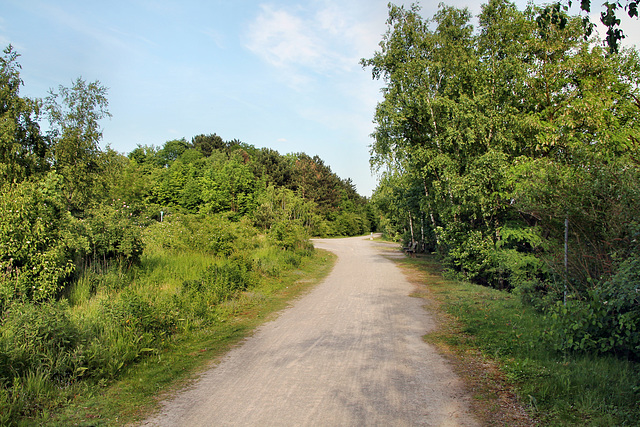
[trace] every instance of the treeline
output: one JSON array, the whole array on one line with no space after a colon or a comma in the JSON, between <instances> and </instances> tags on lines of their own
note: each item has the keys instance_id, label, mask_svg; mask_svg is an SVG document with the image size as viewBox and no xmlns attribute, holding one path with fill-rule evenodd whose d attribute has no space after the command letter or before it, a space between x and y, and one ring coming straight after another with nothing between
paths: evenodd
<instances>
[{"instance_id":1,"label":"treeline","mask_svg":"<svg viewBox=\"0 0 640 427\"><path fill-rule=\"evenodd\" d=\"M232 217L251 216L257 226L267 230L280 220L292 221L304 227L309 234L315 236L351 236L369 232L375 221L366 199L358 194L351 179L341 179L317 156L311 157L304 153L282 155L269 148L258 149L238 140L225 141L216 134L194 136L190 143L185 139L168 141L161 148L140 146L127 155L130 160L124 175L135 174L139 185L135 194L123 195L128 200L143 204L149 213L159 219L159 211L198 214L213 214L229 212Z\"/></svg>"},{"instance_id":2,"label":"treeline","mask_svg":"<svg viewBox=\"0 0 640 427\"><path fill-rule=\"evenodd\" d=\"M190 334L235 316L236 310L259 303L282 286L282 275L316 260L309 236L340 236L367 233L375 226L367 200L358 194L351 180L341 180L321 159L301 153L284 155L269 149L259 149L236 140L226 141L214 134L169 141L159 147L140 146L126 156L99 145L102 137L99 121L109 116L107 90L98 82L75 81L71 87L60 87L44 99L22 98L18 55L10 45L0 59L0 425L5 425L57 409L83 393L95 393L139 361L166 349L176 337ZM48 131L41 131L40 121L48 121Z\"/></svg>"},{"instance_id":3,"label":"treeline","mask_svg":"<svg viewBox=\"0 0 640 427\"><path fill-rule=\"evenodd\" d=\"M417 242L422 251L438 253L450 272L476 283L519 293L524 300L549 315L549 328L544 335L556 349L611 353L640 360L640 256L638 243L640 211L640 63L636 49L608 52L597 39L585 39L581 17L569 16L561 6L530 7L520 12L513 3L503 0L491 0L483 6L474 29L470 12L442 4L433 18L423 20L416 5L409 8L390 5L388 27L379 52L361 62L372 69L373 77L385 81L384 100L377 105L371 163L383 176L371 200L383 216L381 228L390 237Z\"/></svg>"}]
</instances>

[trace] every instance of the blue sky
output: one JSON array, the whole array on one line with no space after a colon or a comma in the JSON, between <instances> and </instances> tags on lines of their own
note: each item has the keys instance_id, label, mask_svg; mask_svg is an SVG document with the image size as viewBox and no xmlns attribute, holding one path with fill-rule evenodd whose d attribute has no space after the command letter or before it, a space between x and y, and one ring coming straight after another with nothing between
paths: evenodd
<instances>
[{"instance_id":1,"label":"blue sky","mask_svg":"<svg viewBox=\"0 0 640 427\"><path fill-rule=\"evenodd\" d=\"M377 183L369 168L369 149L375 105L381 99L379 82L372 80L370 72L359 65L360 58L372 56L386 28L387 0L310 0L305 2L281 0L267 1L237 0L182 1L120 0L105 1L77 0L40 1L36 0L4 0L0 10L0 43L3 48L11 43L21 55L23 96L44 98L51 87L70 86L77 77L90 81L98 80L108 88L109 109L113 116L103 121L103 144L126 154L139 144L160 146L169 140L183 137L190 140L194 135L216 133L226 140L238 139L258 147L270 147L282 153L299 152L320 156L341 178L351 178L362 195L369 196ZM637 20L623 26L629 37L626 44L637 44L639 37ZM446 3L479 12L482 2L457 0ZM432 17L437 8L437 2L421 2L423 16Z\"/></svg>"}]
</instances>

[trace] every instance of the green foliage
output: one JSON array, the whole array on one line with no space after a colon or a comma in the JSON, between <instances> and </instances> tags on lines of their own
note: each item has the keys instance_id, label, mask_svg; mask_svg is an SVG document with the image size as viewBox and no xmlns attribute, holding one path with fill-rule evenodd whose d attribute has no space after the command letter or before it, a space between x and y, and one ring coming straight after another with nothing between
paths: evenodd
<instances>
[{"instance_id":1,"label":"green foliage","mask_svg":"<svg viewBox=\"0 0 640 427\"><path fill-rule=\"evenodd\" d=\"M265 230L271 229L276 223L290 221L296 221L305 226L309 230L313 230L314 226L319 220L319 216L317 213L317 205L312 201L307 200L295 194L292 190L285 188L277 188L273 186L269 186L259 194L257 201L258 205L253 214L254 222L257 226Z\"/></svg>"},{"instance_id":2,"label":"green foliage","mask_svg":"<svg viewBox=\"0 0 640 427\"><path fill-rule=\"evenodd\" d=\"M635 343L624 341L635 333L634 316L621 308L613 308L610 282L619 276L617 289L633 288L633 277L625 273L625 261L635 253L637 245L634 231L640 209L640 176L637 157L640 137L639 78L640 63L635 49L612 55L583 37L583 22L558 5L518 11L514 4L504 0L489 0L478 17L478 30L473 30L470 12L443 5L429 22L420 16L418 7L389 6L388 30L373 58L361 60L363 65L371 67L373 77L385 80L384 99L376 108L372 166L385 172L373 200L384 221L386 234L419 243L419 248L437 251L452 274L492 287L516 291L526 301L544 311L553 308L565 285L575 301L558 311L559 348L608 352L618 345L622 356L633 355Z\"/></svg>"},{"instance_id":3,"label":"green foliage","mask_svg":"<svg viewBox=\"0 0 640 427\"><path fill-rule=\"evenodd\" d=\"M202 199L204 204L202 211L209 214L230 211L243 215L250 213L254 209L255 178L250 168L245 164L241 162L239 158L235 157L222 163L213 162L204 172L202 180Z\"/></svg>"},{"instance_id":4,"label":"green foliage","mask_svg":"<svg viewBox=\"0 0 640 427\"><path fill-rule=\"evenodd\" d=\"M559 351L574 350L584 352L609 353L640 360L640 259L635 256L624 261L616 273L611 279L589 291L583 300L569 300L565 306L559 302L550 311L550 318L553 323L547 337Z\"/></svg>"},{"instance_id":5,"label":"green foliage","mask_svg":"<svg viewBox=\"0 0 640 427\"><path fill-rule=\"evenodd\" d=\"M142 232L140 226L135 223L133 216L132 208L119 200L114 200L108 205L102 205L89 211L83 223L89 244L88 257L93 261L100 261L115 260L132 264L139 262L143 249Z\"/></svg>"},{"instance_id":6,"label":"green foliage","mask_svg":"<svg viewBox=\"0 0 640 427\"><path fill-rule=\"evenodd\" d=\"M155 147L151 146L143 146L139 144L137 147L128 154L128 158L140 165L157 166L160 162L158 159L158 151Z\"/></svg>"},{"instance_id":7,"label":"green foliage","mask_svg":"<svg viewBox=\"0 0 640 427\"><path fill-rule=\"evenodd\" d=\"M69 318L66 306L62 303L52 302L36 306L29 303L15 303L6 312L0 331L1 340L0 344L3 360L0 369L0 381L3 385L10 384L15 378L24 376L29 372L46 372L47 378L60 379L74 375L75 368L73 359L71 355L73 348L77 346L81 339L81 333Z\"/></svg>"},{"instance_id":8,"label":"green foliage","mask_svg":"<svg viewBox=\"0 0 640 427\"><path fill-rule=\"evenodd\" d=\"M10 44L3 52L3 55L0 59L0 183L13 183L20 182L31 176L47 170L46 158L48 147L47 141L40 133L38 122L40 106L40 101L19 97L19 90L22 83L20 76L20 66L17 61L19 56Z\"/></svg>"},{"instance_id":9,"label":"green foliage","mask_svg":"<svg viewBox=\"0 0 640 427\"><path fill-rule=\"evenodd\" d=\"M340 200L340 180L322 160L318 156L310 157L303 153L299 153L296 157L293 168L292 175L292 183L293 187L303 198L311 200L316 203L321 214L325 214L336 209Z\"/></svg>"},{"instance_id":10,"label":"green foliage","mask_svg":"<svg viewBox=\"0 0 640 427\"><path fill-rule=\"evenodd\" d=\"M468 283L443 280L439 273L439 265L430 257L406 260L429 273L425 280L430 298L435 298L450 316L443 326L426 337L431 342L443 343L465 360L470 355L480 355L483 366L487 359L494 361L508 380L519 400L534 420L542 425L634 425L640 415L637 396L640 389L640 372L636 362L600 354L581 352L562 352L550 351L548 340L544 338L550 331L550 318L522 303L518 295ZM481 381L480 388L490 387L486 398L491 402L495 395L501 396L505 389L504 384L498 383L497 388L491 388L492 377L483 376L470 381ZM579 320L581 312L574 312L575 321ZM635 266L629 265L629 273Z\"/></svg>"},{"instance_id":11,"label":"green foliage","mask_svg":"<svg viewBox=\"0 0 640 427\"><path fill-rule=\"evenodd\" d=\"M102 153L98 144L103 134L98 122L103 118L110 117L108 110L107 89L97 81L88 83L78 77L71 88L59 86L58 92L51 91L45 102L50 128L51 149L54 169L63 177L62 193L70 210L81 212L91 202L94 195L97 177L103 169Z\"/></svg>"},{"instance_id":12,"label":"green foliage","mask_svg":"<svg viewBox=\"0 0 640 427\"><path fill-rule=\"evenodd\" d=\"M590 159L581 164L560 164L544 159L532 161L518 161L514 167L514 177L517 181L514 206L527 215L535 216L536 222L544 234L556 237L548 239L548 249L538 255L555 271L557 276L564 276L561 237L564 233L564 218L569 219L569 239L571 256L568 261L568 279L578 291L589 289L588 282L598 281L602 277L611 277L617 269L616 257L625 259L635 247L633 227L640 209L640 194L637 189L640 178L640 170L623 155L618 158L604 163Z\"/></svg>"},{"instance_id":13,"label":"green foliage","mask_svg":"<svg viewBox=\"0 0 640 427\"><path fill-rule=\"evenodd\" d=\"M250 286L248 270L241 264L228 260L221 260L208 267L200 277L194 280L183 281L180 298L182 311L191 312L198 316L206 317L207 313L218 305L238 297L242 291L246 290Z\"/></svg>"},{"instance_id":14,"label":"green foliage","mask_svg":"<svg viewBox=\"0 0 640 427\"><path fill-rule=\"evenodd\" d=\"M178 250L194 250L213 255L226 256L230 255L238 245L243 244L237 241L241 232L242 224L234 223L223 215L219 215L207 217L190 215L168 215L162 223L154 223L145 230L145 241L150 245L167 249Z\"/></svg>"},{"instance_id":15,"label":"green foliage","mask_svg":"<svg viewBox=\"0 0 640 427\"><path fill-rule=\"evenodd\" d=\"M50 173L46 181L39 183L26 181L22 183L4 187L0 200L0 309L12 300L45 301L58 295L74 268L70 254L70 234L68 229L71 220L56 192L59 176Z\"/></svg>"},{"instance_id":16,"label":"green foliage","mask_svg":"<svg viewBox=\"0 0 640 427\"><path fill-rule=\"evenodd\" d=\"M212 155L215 150L219 150L224 149L226 145L222 138L214 133L209 135L198 135L192 138L192 146L197 150L201 152L204 157L208 157Z\"/></svg>"},{"instance_id":17,"label":"green foliage","mask_svg":"<svg viewBox=\"0 0 640 427\"><path fill-rule=\"evenodd\" d=\"M277 246L284 250L293 251L308 251L313 249L313 246L309 240L309 235L307 231L299 222L290 220L274 223L270 230L269 236Z\"/></svg>"},{"instance_id":18,"label":"green foliage","mask_svg":"<svg viewBox=\"0 0 640 427\"><path fill-rule=\"evenodd\" d=\"M182 139L168 141L164 144L163 148L158 151L156 155L156 160L160 166L166 166L170 165L182 155L189 147L189 145L183 137Z\"/></svg>"},{"instance_id":19,"label":"green foliage","mask_svg":"<svg viewBox=\"0 0 640 427\"><path fill-rule=\"evenodd\" d=\"M153 335L155 339L170 335L176 331L176 323L175 312L170 309L165 311L166 307L158 306L134 291L130 290L125 290L114 300L110 299L102 301L100 316L109 319L117 325L118 327L128 331L132 331L137 334L149 334Z\"/></svg>"},{"instance_id":20,"label":"green foliage","mask_svg":"<svg viewBox=\"0 0 640 427\"><path fill-rule=\"evenodd\" d=\"M619 28L621 21L618 17L618 13L623 7L627 15L631 18L638 18L638 2L635 0L627 0L626 2L614 1L605 1L602 5L603 11L600 12L600 22L607 28L606 37L603 42L608 48L611 54L619 52L619 42L626 37L622 29ZM582 21L585 37L589 37L593 31L594 25L590 20L590 18L587 14ZM591 0L580 0L580 10L588 13L591 12ZM559 2L553 5L556 9L560 9L561 3ZM564 10L568 10L567 6L563 6ZM571 6L572 2L568 2L568 5ZM552 6L548 6L550 9Z\"/></svg>"},{"instance_id":21,"label":"green foliage","mask_svg":"<svg viewBox=\"0 0 640 427\"><path fill-rule=\"evenodd\" d=\"M257 153L253 164L256 176L264 179L266 186L283 187L292 187L293 164L286 158L280 155L277 151L267 148L263 148Z\"/></svg>"}]
</instances>

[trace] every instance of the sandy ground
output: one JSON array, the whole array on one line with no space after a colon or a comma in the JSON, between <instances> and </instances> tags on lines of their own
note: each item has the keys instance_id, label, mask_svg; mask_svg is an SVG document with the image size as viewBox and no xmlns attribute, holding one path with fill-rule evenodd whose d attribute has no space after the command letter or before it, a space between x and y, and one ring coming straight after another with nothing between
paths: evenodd
<instances>
[{"instance_id":1,"label":"sandy ground","mask_svg":"<svg viewBox=\"0 0 640 427\"><path fill-rule=\"evenodd\" d=\"M143 422L143 426L471 426L479 424L468 411L469 397L463 393L461 381L434 348L424 342L421 337L434 326L434 321L422 306L422 300L408 296L413 289L393 262L384 257L384 244L359 237L346 239L321 239L313 241L316 247L330 250L338 255L338 262L327 279L280 314L277 319L264 325L250 338L229 353L220 364L204 374L193 385L165 403L158 415Z\"/></svg>"}]
</instances>

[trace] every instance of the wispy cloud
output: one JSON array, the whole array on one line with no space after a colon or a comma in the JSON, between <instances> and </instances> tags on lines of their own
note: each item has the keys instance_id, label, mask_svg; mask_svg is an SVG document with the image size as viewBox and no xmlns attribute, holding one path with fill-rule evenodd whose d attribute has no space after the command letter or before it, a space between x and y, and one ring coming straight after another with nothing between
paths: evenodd
<instances>
[{"instance_id":1,"label":"wispy cloud","mask_svg":"<svg viewBox=\"0 0 640 427\"><path fill-rule=\"evenodd\" d=\"M363 37L367 37L361 25L351 22L349 17L344 16L336 5L330 2L312 3L311 7L279 8L269 5L261 5L259 13L249 26L246 38L246 47L270 65L283 71L292 85L298 86L310 83L318 75L333 76L353 70L358 64L357 52L361 46Z\"/></svg>"}]
</instances>

